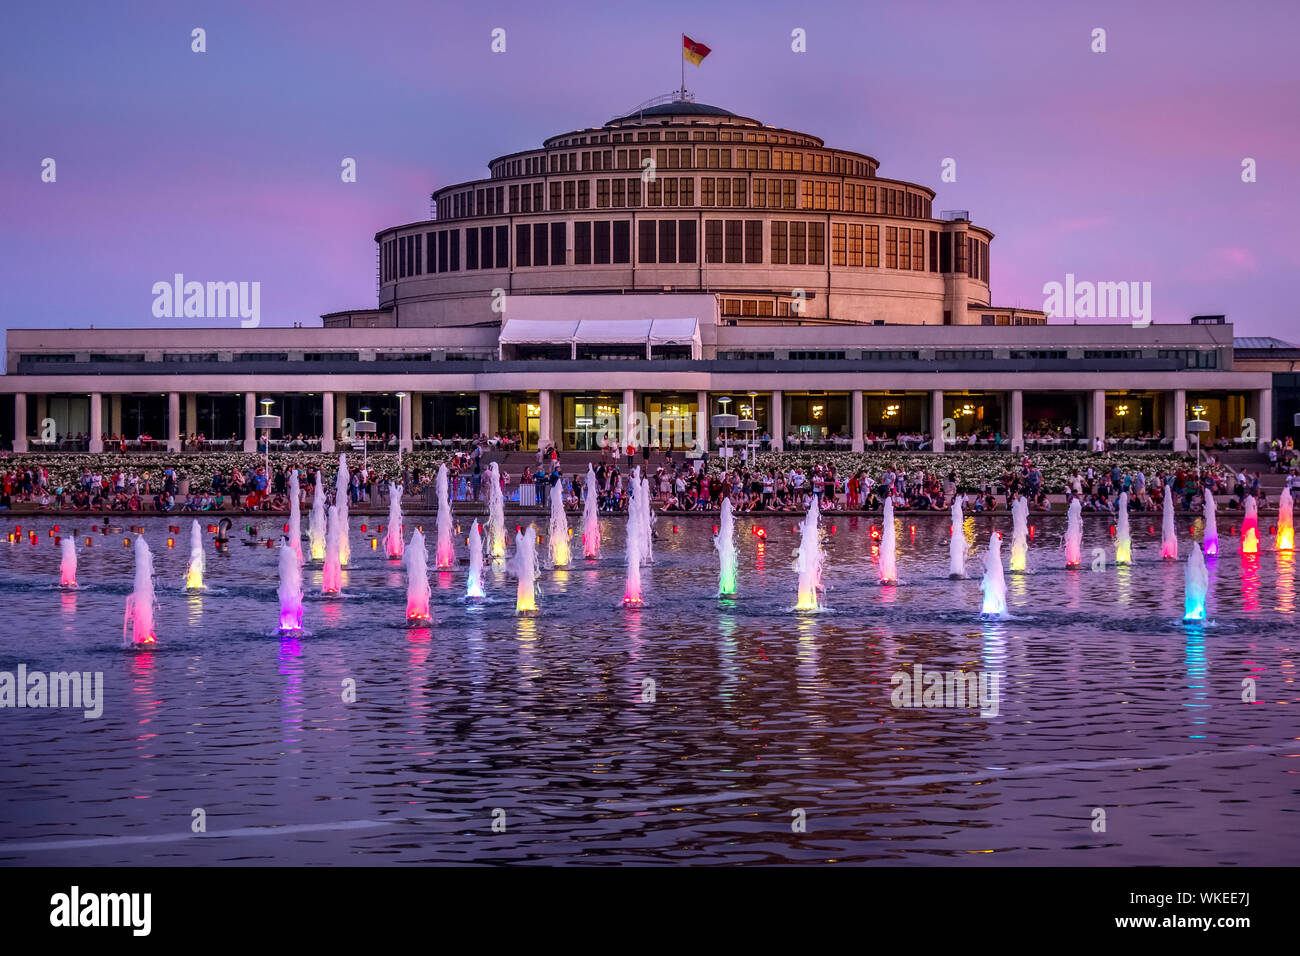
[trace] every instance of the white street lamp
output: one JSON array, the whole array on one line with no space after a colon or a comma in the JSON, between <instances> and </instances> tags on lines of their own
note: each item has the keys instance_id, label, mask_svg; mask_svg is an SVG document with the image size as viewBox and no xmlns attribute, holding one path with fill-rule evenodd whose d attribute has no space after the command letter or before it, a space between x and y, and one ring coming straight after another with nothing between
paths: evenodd
<instances>
[{"instance_id":1,"label":"white street lamp","mask_svg":"<svg viewBox=\"0 0 1300 956\"><path fill-rule=\"evenodd\" d=\"M274 401L268 398L264 398L259 401L262 406L262 415L255 416L254 427L262 431L265 453L265 473L268 492L270 489L269 448L270 434L272 430L278 430L281 426L281 417L269 413Z\"/></svg>"}]
</instances>

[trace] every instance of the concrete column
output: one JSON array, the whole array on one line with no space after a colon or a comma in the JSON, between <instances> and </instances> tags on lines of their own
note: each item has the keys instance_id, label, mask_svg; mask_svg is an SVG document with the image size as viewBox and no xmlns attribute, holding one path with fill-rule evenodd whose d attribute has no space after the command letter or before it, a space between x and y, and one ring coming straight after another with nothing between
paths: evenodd
<instances>
[{"instance_id":1,"label":"concrete column","mask_svg":"<svg viewBox=\"0 0 1300 956\"><path fill-rule=\"evenodd\" d=\"M412 430L414 436L424 437L423 408L423 393L416 393L409 393L411 404Z\"/></svg>"},{"instance_id":2,"label":"concrete column","mask_svg":"<svg viewBox=\"0 0 1300 956\"><path fill-rule=\"evenodd\" d=\"M181 451L180 393L170 392L168 396L168 402L167 425L168 429L167 450L171 452Z\"/></svg>"},{"instance_id":3,"label":"concrete column","mask_svg":"<svg viewBox=\"0 0 1300 956\"><path fill-rule=\"evenodd\" d=\"M620 412L620 422L623 435L622 444L624 448L631 438L638 438L642 441L648 442L650 437L648 433L637 435L636 420L635 392L631 389L623 389Z\"/></svg>"},{"instance_id":4,"label":"concrete column","mask_svg":"<svg viewBox=\"0 0 1300 956\"><path fill-rule=\"evenodd\" d=\"M1024 450L1023 390L1013 390L1010 394L1010 447L1012 452L1021 454Z\"/></svg>"},{"instance_id":5,"label":"concrete column","mask_svg":"<svg viewBox=\"0 0 1300 956\"><path fill-rule=\"evenodd\" d=\"M772 391L771 396L771 419L770 430L772 438L771 447L773 451L783 451L785 432L784 397L783 391Z\"/></svg>"},{"instance_id":6,"label":"concrete column","mask_svg":"<svg viewBox=\"0 0 1300 956\"><path fill-rule=\"evenodd\" d=\"M851 394L851 421L852 427L851 432L852 438L851 451L861 453L864 449L864 431L863 394L862 390L853 390Z\"/></svg>"},{"instance_id":7,"label":"concrete column","mask_svg":"<svg viewBox=\"0 0 1300 956\"><path fill-rule=\"evenodd\" d=\"M544 449L550 444L555 443L552 434L552 393L548 390L540 390L538 396L540 414L538 444L540 449Z\"/></svg>"},{"instance_id":8,"label":"concrete column","mask_svg":"<svg viewBox=\"0 0 1300 956\"><path fill-rule=\"evenodd\" d=\"M1272 388L1258 390L1257 396L1256 433L1258 439L1257 446L1259 451L1266 452L1273 439L1273 409Z\"/></svg>"},{"instance_id":9,"label":"concrete column","mask_svg":"<svg viewBox=\"0 0 1300 956\"><path fill-rule=\"evenodd\" d=\"M697 390L697 410L695 422L696 432L694 438L697 450L708 450L711 432L711 411L709 403L709 392L705 390Z\"/></svg>"},{"instance_id":10,"label":"concrete column","mask_svg":"<svg viewBox=\"0 0 1300 956\"><path fill-rule=\"evenodd\" d=\"M109 428L110 434L120 436L122 435L122 412L121 395L117 394L110 395L110 419Z\"/></svg>"},{"instance_id":11,"label":"concrete column","mask_svg":"<svg viewBox=\"0 0 1300 956\"><path fill-rule=\"evenodd\" d=\"M199 430L198 426L197 411L197 393L187 393L185 399L185 434L197 434Z\"/></svg>"},{"instance_id":12,"label":"concrete column","mask_svg":"<svg viewBox=\"0 0 1300 956\"><path fill-rule=\"evenodd\" d=\"M1186 392L1183 388L1173 391L1172 397L1170 422L1166 433L1173 437L1173 451L1187 452L1189 443L1186 426Z\"/></svg>"},{"instance_id":13,"label":"concrete column","mask_svg":"<svg viewBox=\"0 0 1300 956\"><path fill-rule=\"evenodd\" d=\"M480 391L478 401L478 417L479 421L478 428L479 432L490 437L493 433L491 422L490 393L486 391Z\"/></svg>"},{"instance_id":14,"label":"concrete column","mask_svg":"<svg viewBox=\"0 0 1300 956\"><path fill-rule=\"evenodd\" d=\"M321 451L325 453L335 452L335 397L333 392L324 392L322 396L322 418Z\"/></svg>"},{"instance_id":15,"label":"concrete column","mask_svg":"<svg viewBox=\"0 0 1300 956\"><path fill-rule=\"evenodd\" d=\"M1093 450L1098 439L1105 440L1105 390L1092 390L1090 395L1088 423L1089 445L1089 451Z\"/></svg>"},{"instance_id":16,"label":"concrete column","mask_svg":"<svg viewBox=\"0 0 1300 956\"><path fill-rule=\"evenodd\" d=\"M27 397L25 393L14 393L13 451L18 452L24 452L28 451L27 428Z\"/></svg>"},{"instance_id":17,"label":"concrete column","mask_svg":"<svg viewBox=\"0 0 1300 956\"><path fill-rule=\"evenodd\" d=\"M932 390L930 404L930 432L932 436L932 452L941 453L945 451L945 445L943 425L944 421L943 409L944 405L944 392L940 390Z\"/></svg>"},{"instance_id":18,"label":"concrete column","mask_svg":"<svg viewBox=\"0 0 1300 956\"><path fill-rule=\"evenodd\" d=\"M347 408L346 393L339 393L334 393L335 401L335 422L334 429L336 433L341 429L343 421L347 418Z\"/></svg>"},{"instance_id":19,"label":"concrete column","mask_svg":"<svg viewBox=\"0 0 1300 956\"><path fill-rule=\"evenodd\" d=\"M44 429L44 424L45 420L48 416L48 402L46 394L38 394L36 397L36 422L38 436ZM55 429L56 433L60 432L56 422Z\"/></svg>"},{"instance_id":20,"label":"concrete column","mask_svg":"<svg viewBox=\"0 0 1300 956\"><path fill-rule=\"evenodd\" d=\"M399 398L399 450L404 453L410 453L413 449L413 443L411 407L411 394L407 394Z\"/></svg>"},{"instance_id":21,"label":"concrete column","mask_svg":"<svg viewBox=\"0 0 1300 956\"><path fill-rule=\"evenodd\" d=\"M91 453L103 452L103 428L102 415L103 397L101 393L92 393L90 397L90 421L89 428L90 436L88 448Z\"/></svg>"},{"instance_id":22,"label":"concrete column","mask_svg":"<svg viewBox=\"0 0 1300 956\"><path fill-rule=\"evenodd\" d=\"M244 394L245 402L244 415L245 419L244 426L244 451L250 453L257 450L254 420L256 416L256 393L251 391Z\"/></svg>"}]
</instances>

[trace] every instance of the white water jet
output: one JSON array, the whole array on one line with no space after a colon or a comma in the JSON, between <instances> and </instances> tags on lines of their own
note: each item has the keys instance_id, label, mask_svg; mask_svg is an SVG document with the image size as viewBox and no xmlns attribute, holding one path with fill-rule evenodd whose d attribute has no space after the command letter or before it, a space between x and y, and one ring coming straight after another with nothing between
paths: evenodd
<instances>
[{"instance_id":1,"label":"white water jet","mask_svg":"<svg viewBox=\"0 0 1300 956\"><path fill-rule=\"evenodd\" d=\"M1067 531L1065 537L1066 567L1078 567L1081 562L1082 525L1082 517L1081 513L1082 505L1081 499L1076 497L1071 500L1068 511Z\"/></svg>"},{"instance_id":2,"label":"white water jet","mask_svg":"<svg viewBox=\"0 0 1300 956\"><path fill-rule=\"evenodd\" d=\"M61 545L60 578L62 587L76 587L77 561L75 539L71 536L62 538Z\"/></svg>"},{"instance_id":3,"label":"white water jet","mask_svg":"<svg viewBox=\"0 0 1300 956\"><path fill-rule=\"evenodd\" d=\"M1247 495L1244 504L1244 514L1242 528L1240 550L1242 554L1258 554L1260 538L1258 530L1258 507L1256 498L1252 495Z\"/></svg>"},{"instance_id":4,"label":"white water jet","mask_svg":"<svg viewBox=\"0 0 1300 956\"><path fill-rule=\"evenodd\" d=\"M897 584L896 551L896 533L894 509L892 495L887 495L885 500L882 521L882 533L879 554L879 580L882 585L888 585Z\"/></svg>"},{"instance_id":5,"label":"white water jet","mask_svg":"<svg viewBox=\"0 0 1300 956\"><path fill-rule=\"evenodd\" d=\"M537 588L536 529L531 523L525 531L516 534L516 551L510 567L517 579L516 613L529 613L537 610Z\"/></svg>"},{"instance_id":6,"label":"white water jet","mask_svg":"<svg viewBox=\"0 0 1300 956\"><path fill-rule=\"evenodd\" d=\"M300 565L303 559L300 507L300 486L298 469L291 469L288 482L289 506L288 537L289 545L297 555Z\"/></svg>"},{"instance_id":7,"label":"white water jet","mask_svg":"<svg viewBox=\"0 0 1300 956\"><path fill-rule=\"evenodd\" d=\"M403 486L389 481L389 508L388 519L385 536L385 549L389 558L401 558L405 549L402 510L401 504L403 491Z\"/></svg>"},{"instance_id":8,"label":"white water jet","mask_svg":"<svg viewBox=\"0 0 1300 956\"><path fill-rule=\"evenodd\" d=\"M449 479L447 465L444 463L439 465L436 481L437 495L437 531L436 562L438 569L451 569L456 561L453 535L454 531L454 522L449 493Z\"/></svg>"},{"instance_id":9,"label":"white water jet","mask_svg":"<svg viewBox=\"0 0 1300 956\"><path fill-rule=\"evenodd\" d=\"M584 556L589 559L598 559L600 550L600 537L597 481L593 466L589 462L584 487L583 536Z\"/></svg>"},{"instance_id":10,"label":"white water jet","mask_svg":"<svg viewBox=\"0 0 1300 956\"><path fill-rule=\"evenodd\" d=\"M328 594L338 593L342 586L341 544L344 537L338 504L329 507L325 555L322 573L322 592Z\"/></svg>"},{"instance_id":11,"label":"white water jet","mask_svg":"<svg viewBox=\"0 0 1300 956\"><path fill-rule=\"evenodd\" d=\"M1130 565L1132 561L1132 545L1130 524L1128 508L1128 492L1121 492L1117 502L1117 518L1115 547L1116 565Z\"/></svg>"},{"instance_id":12,"label":"white water jet","mask_svg":"<svg viewBox=\"0 0 1300 956\"><path fill-rule=\"evenodd\" d=\"M422 532L417 529L412 535L409 547L405 548L403 562L406 568L408 580L406 618L411 621L429 621L431 617L430 608L431 588L427 573L427 546Z\"/></svg>"},{"instance_id":13,"label":"white water jet","mask_svg":"<svg viewBox=\"0 0 1300 956\"><path fill-rule=\"evenodd\" d=\"M824 559L824 553L821 546L819 522L820 517L818 496L814 495L805 518L801 525L800 545L795 553L795 567L798 573L798 591L797 610L814 611L820 609L819 596Z\"/></svg>"},{"instance_id":14,"label":"white water jet","mask_svg":"<svg viewBox=\"0 0 1300 956\"><path fill-rule=\"evenodd\" d=\"M186 583L186 589L200 589L204 587L205 558L204 554L202 533L198 520L193 520L191 525L190 544L190 557L187 570Z\"/></svg>"},{"instance_id":15,"label":"white water jet","mask_svg":"<svg viewBox=\"0 0 1300 956\"><path fill-rule=\"evenodd\" d=\"M1012 512L1013 526L1010 553L1010 571L1015 572L1025 572L1027 568L1028 540L1028 519L1029 503L1026 497L1018 494L1012 501Z\"/></svg>"},{"instance_id":16,"label":"white water jet","mask_svg":"<svg viewBox=\"0 0 1300 956\"><path fill-rule=\"evenodd\" d=\"M154 621L155 597L153 575L153 557L143 535L138 535L134 545L135 571L133 592L127 598L123 632L123 647L154 645L156 641Z\"/></svg>"},{"instance_id":17,"label":"white water jet","mask_svg":"<svg viewBox=\"0 0 1300 956\"><path fill-rule=\"evenodd\" d=\"M290 540L283 540L279 560L279 585L277 591L280 603L279 626L281 631L302 631L303 604L302 577L301 569L302 563L301 555L293 549Z\"/></svg>"},{"instance_id":18,"label":"white water jet","mask_svg":"<svg viewBox=\"0 0 1300 956\"><path fill-rule=\"evenodd\" d=\"M989 617L1005 617L1007 613L1006 588L1001 558L1001 533L995 531L992 536L985 559L985 570L980 587L983 592L982 615Z\"/></svg>"},{"instance_id":19,"label":"white water jet","mask_svg":"<svg viewBox=\"0 0 1300 956\"><path fill-rule=\"evenodd\" d=\"M635 500L629 504L626 522L625 543L625 561L626 565L625 590L623 601L624 605L640 605L643 601L641 579L641 566L645 550L642 539L646 533L642 511Z\"/></svg>"},{"instance_id":20,"label":"white water jet","mask_svg":"<svg viewBox=\"0 0 1300 956\"><path fill-rule=\"evenodd\" d=\"M964 496L957 494L951 508L950 569L950 578L965 578L965 562L969 547L965 535L962 503Z\"/></svg>"},{"instance_id":21,"label":"white water jet","mask_svg":"<svg viewBox=\"0 0 1300 956\"><path fill-rule=\"evenodd\" d=\"M557 481L550 489L550 512L548 532L551 567L560 568L570 565L571 555L569 529L564 503L563 482Z\"/></svg>"},{"instance_id":22,"label":"white water jet","mask_svg":"<svg viewBox=\"0 0 1300 956\"><path fill-rule=\"evenodd\" d=\"M309 521L309 529L308 533L311 557L315 561L323 560L325 555L326 521L327 522L325 496L322 471L317 469L313 505Z\"/></svg>"},{"instance_id":23,"label":"white water jet","mask_svg":"<svg viewBox=\"0 0 1300 956\"><path fill-rule=\"evenodd\" d=\"M1278 551L1292 551L1294 547L1293 500L1290 489L1284 486L1279 496L1278 507L1278 519L1276 545Z\"/></svg>"},{"instance_id":24,"label":"white water jet","mask_svg":"<svg viewBox=\"0 0 1300 956\"><path fill-rule=\"evenodd\" d=\"M1218 539L1216 512L1217 508L1212 492L1207 488L1203 490L1204 502L1204 541L1203 558L1217 556L1218 552Z\"/></svg>"},{"instance_id":25,"label":"white water jet","mask_svg":"<svg viewBox=\"0 0 1300 956\"><path fill-rule=\"evenodd\" d=\"M504 513L504 500L498 463L493 461L488 468L488 551L494 559L505 557L506 535Z\"/></svg>"},{"instance_id":26,"label":"white water jet","mask_svg":"<svg viewBox=\"0 0 1300 956\"><path fill-rule=\"evenodd\" d=\"M484 544L479 521L473 520L468 538L469 558L469 572L466 590L466 598L480 599L485 597L482 578L484 559Z\"/></svg>"},{"instance_id":27,"label":"white water jet","mask_svg":"<svg viewBox=\"0 0 1300 956\"><path fill-rule=\"evenodd\" d=\"M1186 565L1185 576L1185 606L1184 621L1203 621L1206 617L1206 598L1208 590L1208 570L1201 548L1194 543Z\"/></svg>"},{"instance_id":28,"label":"white water jet","mask_svg":"<svg viewBox=\"0 0 1300 956\"><path fill-rule=\"evenodd\" d=\"M347 566L350 561L350 534L348 525L350 476L347 466L347 454L341 454L339 460L339 469L336 481L336 498L335 507L338 511L339 541L337 553L340 566ZM329 525L332 530L336 522L331 514Z\"/></svg>"},{"instance_id":29,"label":"white water jet","mask_svg":"<svg viewBox=\"0 0 1300 956\"><path fill-rule=\"evenodd\" d=\"M641 518L641 527L642 563L647 564L653 563L653 528L656 518L652 506L652 495L648 478L640 478L635 503L640 510Z\"/></svg>"},{"instance_id":30,"label":"white water jet","mask_svg":"<svg viewBox=\"0 0 1300 956\"><path fill-rule=\"evenodd\" d=\"M1161 558L1166 559L1177 560L1179 555L1179 549L1175 522L1174 497L1172 486L1166 485L1163 498L1162 531Z\"/></svg>"},{"instance_id":31,"label":"white water jet","mask_svg":"<svg viewBox=\"0 0 1300 956\"><path fill-rule=\"evenodd\" d=\"M734 595L738 591L737 570L737 555L734 538L734 523L732 503L729 498L725 498L722 503L717 534L714 539L714 545L719 555L719 585L718 592L720 596Z\"/></svg>"}]
</instances>

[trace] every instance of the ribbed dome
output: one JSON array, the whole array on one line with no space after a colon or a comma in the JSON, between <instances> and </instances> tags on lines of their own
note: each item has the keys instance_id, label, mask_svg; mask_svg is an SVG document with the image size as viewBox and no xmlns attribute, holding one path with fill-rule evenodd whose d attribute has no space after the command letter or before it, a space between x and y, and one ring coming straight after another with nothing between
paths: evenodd
<instances>
[{"instance_id":1,"label":"ribbed dome","mask_svg":"<svg viewBox=\"0 0 1300 956\"><path fill-rule=\"evenodd\" d=\"M635 117L675 116L682 115L734 117L738 115L726 110L712 105L683 101L672 101L674 102L660 104L613 119L611 123L624 119Z\"/></svg>"}]
</instances>

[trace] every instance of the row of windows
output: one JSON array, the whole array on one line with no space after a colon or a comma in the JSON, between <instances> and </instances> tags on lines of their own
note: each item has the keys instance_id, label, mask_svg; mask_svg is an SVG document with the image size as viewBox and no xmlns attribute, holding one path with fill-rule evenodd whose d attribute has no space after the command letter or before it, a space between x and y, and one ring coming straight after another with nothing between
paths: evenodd
<instances>
[{"instance_id":1,"label":"row of windows","mask_svg":"<svg viewBox=\"0 0 1300 956\"><path fill-rule=\"evenodd\" d=\"M885 225L883 267L902 271L957 272L988 282L988 244L963 232L952 234L929 230L929 265L926 260L926 230ZM382 281L462 269L459 228L387 239L381 250ZM698 262L697 221L691 219L638 220L637 262L645 264L692 264ZM704 222L704 262L711 264L763 264L764 220L708 220ZM826 223L794 220L770 222L768 263L775 265L827 265ZM574 265L631 263L631 223L627 220L574 222ZM566 221L515 225L514 266L525 267L568 265ZM881 268L881 225L834 222L829 233L831 266ZM506 225L465 228L465 270L510 267L509 231ZM991 315L984 324L995 324Z\"/></svg>"},{"instance_id":2,"label":"row of windows","mask_svg":"<svg viewBox=\"0 0 1300 956\"><path fill-rule=\"evenodd\" d=\"M932 201L926 196L899 188L821 180L800 180L741 176L737 177L699 177L700 206L778 208L873 213L918 219L932 218ZM574 179L529 183L467 190L445 197L438 205L439 219L592 208L592 179ZM694 206L696 177L661 176L657 171L654 179L643 183L641 176L595 180L595 208L641 207L643 192L645 206Z\"/></svg>"}]
</instances>

